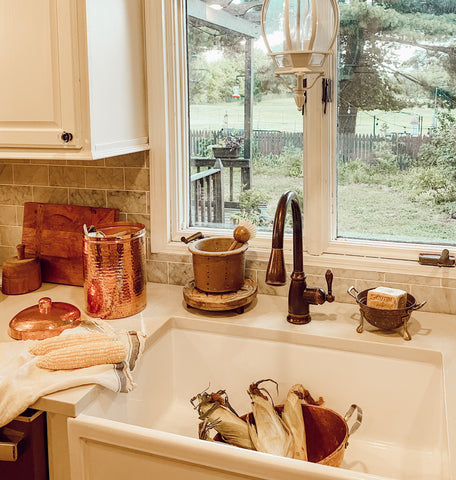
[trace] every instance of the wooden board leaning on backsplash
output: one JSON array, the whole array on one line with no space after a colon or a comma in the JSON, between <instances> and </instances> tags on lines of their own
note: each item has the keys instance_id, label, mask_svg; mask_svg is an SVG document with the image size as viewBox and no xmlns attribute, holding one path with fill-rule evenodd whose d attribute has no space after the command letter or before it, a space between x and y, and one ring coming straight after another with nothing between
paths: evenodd
<instances>
[{"instance_id":1,"label":"wooden board leaning on backsplash","mask_svg":"<svg viewBox=\"0 0 456 480\"><path fill-rule=\"evenodd\" d=\"M25 245L25 252L27 256L37 256L41 263L42 279L46 282L66 284L79 286L83 286L83 225L100 225L117 221L119 217L119 210L112 208L99 208L87 206L66 205L46 203L26 202L24 206L22 241Z\"/></svg>"}]
</instances>

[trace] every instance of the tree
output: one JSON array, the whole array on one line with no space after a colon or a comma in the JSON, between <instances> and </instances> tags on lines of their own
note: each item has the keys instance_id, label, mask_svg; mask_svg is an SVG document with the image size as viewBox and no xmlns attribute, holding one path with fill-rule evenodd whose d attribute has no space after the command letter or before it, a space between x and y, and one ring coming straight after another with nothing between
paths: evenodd
<instances>
[{"instance_id":1,"label":"tree","mask_svg":"<svg viewBox=\"0 0 456 480\"><path fill-rule=\"evenodd\" d=\"M394 58L394 52L407 45L420 46L425 54L416 57L416 66L418 71L423 72L435 56L436 50L439 54L448 56L448 61L439 63L441 69L445 68L454 75L456 66L454 39L456 35L456 8L454 0L388 0L368 2L364 0L348 0L340 4L339 66L339 104L338 119L340 132L355 132L357 114L359 109L367 111L377 109L387 111L405 108L409 103L405 90L406 82L413 81L429 94L437 86L427 85L425 81L407 74L400 65L394 69L395 60L398 65L399 60Z\"/></svg>"}]
</instances>

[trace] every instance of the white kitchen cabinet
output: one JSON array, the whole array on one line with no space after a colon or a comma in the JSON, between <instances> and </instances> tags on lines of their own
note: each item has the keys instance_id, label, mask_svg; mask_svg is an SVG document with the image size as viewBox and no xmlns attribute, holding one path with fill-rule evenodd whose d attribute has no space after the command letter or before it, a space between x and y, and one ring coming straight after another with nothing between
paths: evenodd
<instances>
[{"instance_id":1,"label":"white kitchen cabinet","mask_svg":"<svg viewBox=\"0 0 456 480\"><path fill-rule=\"evenodd\" d=\"M148 142L143 15L143 0L0 0L0 158L85 159L96 159L148 149Z\"/></svg>"}]
</instances>

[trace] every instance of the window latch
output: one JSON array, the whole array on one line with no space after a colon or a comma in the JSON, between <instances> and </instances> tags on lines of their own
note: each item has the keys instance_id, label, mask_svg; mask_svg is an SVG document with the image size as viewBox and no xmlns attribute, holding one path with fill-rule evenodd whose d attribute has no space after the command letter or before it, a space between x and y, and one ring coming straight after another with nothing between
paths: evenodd
<instances>
[{"instance_id":1,"label":"window latch","mask_svg":"<svg viewBox=\"0 0 456 480\"><path fill-rule=\"evenodd\" d=\"M324 114L326 114L327 108L327 103L333 102L332 101L332 80L327 78L323 78L322 81L322 101L324 104Z\"/></svg>"},{"instance_id":2,"label":"window latch","mask_svg":"<svg viewBox=\"0 0 456 480\"><path fill-rule=\"evenodd\" d=\"M441 254L427 254L425 253L419 254L419 263L423 265L443 266L448 267L454 267L456 262L455 257L449 255L449 251L447 249L443 249Z\"/></svg>"}]
</instances>

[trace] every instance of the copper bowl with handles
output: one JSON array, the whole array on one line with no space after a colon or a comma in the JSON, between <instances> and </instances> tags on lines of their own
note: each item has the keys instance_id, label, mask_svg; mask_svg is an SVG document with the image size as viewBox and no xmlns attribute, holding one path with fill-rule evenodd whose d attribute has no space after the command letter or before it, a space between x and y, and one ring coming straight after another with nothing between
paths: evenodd
<instances>
[{"instance_id":1,"label":"copper bowl with handles","mask_svg":"<svg viewBox=\"0 0 456 480\"><path fill-rule=\"evenodd\" d=\"M306 442L308 461L324 465L339 467L343 460L345 450L348 445L348 438L355 433L362 423L362 410L357 404L352 404L346 413L343 417L336 412L326 407L306 404L301 404L302 409L306 435ZM253 413L251 412L240 417L240 418L253 424L255 424ZM350 428L347 423L355 411L357 412L356 419ZM213 440L225 443L220 434L216 433ZM283 410L283 405L277 405L273 408L280 414Z\"/></svg>"},{"instance_id":2,"label":"copper bowl with handles","mask_svg":"<svg viewBox=\"0 0 456 480\"><path fill-rule=\"evenodd\" d=\"M367 299L368 291L374 288L368 289L358 292L354 286L348 287L348 292L356 301L360 308L361 318L361 322L357 329L358 333L363 332L363 321L364 319L373 326L383 330L392 330L402 326L404 327L403 336L406 341L412 339L407 328L407 323L410 318L412 312L421 308L425 305L426 301L417 303L414 297L407 293L406 307L398 309L389 310L374 308L367 305Z\"/></svg>"}]
</instances>

